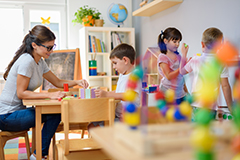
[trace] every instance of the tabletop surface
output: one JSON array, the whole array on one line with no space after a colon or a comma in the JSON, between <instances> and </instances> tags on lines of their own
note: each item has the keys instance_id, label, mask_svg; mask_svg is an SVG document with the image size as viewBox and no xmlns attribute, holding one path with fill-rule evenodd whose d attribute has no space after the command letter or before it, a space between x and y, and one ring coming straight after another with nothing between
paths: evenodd
<instances>
[{"instance_id":1,"label":"tabletop surface","mask_svg":"<svg viewBox=\"0 0 240 160\"><path fill-rule=\"evenodd\" d=\"M29 106L32 105L61 105L61 101L57 100L45 99L32 99L26 100L27 99L23 100L23 105Z\"/></svg>"},{"instance_id":2,"label":"tabletop surface","mask_svg":"<svg viewBox=\"0 0 240 160\"><path fill-rule=\"evenodd\" d=\"M101 146L109 155L115 159L119 160L123 160L127 159L132 160L177 160L175 159L182 160L190 160L194 159L193 152L192 150L180 150L170 151L166 153L162 153L157 155L147 156L143 156L136 153L133 149L121 142L116 139L115 139L114 135L116 131L115 131L114 127L96 127L98 128L93 128L90 132L92 136ZM217 159L226 160L232 159L232 155L230 147L227 147L227 148L219 150L217 156L216 154ZM157 126L161 128L161 125Z\"/></svg>"},{"instance_id":3,"label":"tabletop surface","mask_svg":"<svg viewBox=\"0 0 240 160\"><path fill-rule=\"evenodd\" d=\"M92 136L103 148L109 155L115 159L120 160L128 159L131 160L176 160L176 153L175 155L171 154L165 154L153 156L146 157L136 154L132 149L125 145L116 141L114 138L114 128L112 127L99 127L92 129L90 132ZM177 153L178 160L182 159L183 160L191 159L191 153L188 151L181 151Z\"/></svg>"}]
</instances>

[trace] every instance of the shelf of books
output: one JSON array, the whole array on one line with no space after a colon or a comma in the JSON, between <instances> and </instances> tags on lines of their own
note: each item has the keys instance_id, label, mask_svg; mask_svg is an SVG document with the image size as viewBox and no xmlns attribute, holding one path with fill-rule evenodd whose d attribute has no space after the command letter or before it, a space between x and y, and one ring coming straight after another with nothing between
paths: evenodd
<instances>
[{"instance_id":1,"label":"shelf of books","mask_svg":"<svg viewBox=\"0 0 240 160\"><path fill-rule=\"evenodd\" d=\"M109 58L111 50L118 45L122 43L126 43L132 45L135 49L135 32L134 28L126 28L104 27L84 27L79 30L80 44L80 52L82 72L82 77L88 81L91 87L107 87L110 92L116 88L116 83L118 79L118 74L112 67L111 62ZM92 61L95 61L96 66L91 67Z\"/></svg>"}]
</instances>

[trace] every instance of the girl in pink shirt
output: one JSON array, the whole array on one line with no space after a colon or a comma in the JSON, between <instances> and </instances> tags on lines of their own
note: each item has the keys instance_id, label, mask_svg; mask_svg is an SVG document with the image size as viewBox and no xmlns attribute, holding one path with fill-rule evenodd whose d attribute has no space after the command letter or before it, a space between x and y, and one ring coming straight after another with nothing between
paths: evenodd
<instances>
[{"instance_id":1,"label":"girl in pink shirt","mask_svg":"<svg viewBox=\"0 0 240 160\"><path fill-rule=\"evenodd\" d=\"M175 28L168 28L158 36L158 45L160 49L161 53L159 54L158 61L158 68L159 74L163 77L160 84L159 88L164 92L169 89L173 89L175 91L175 95L176 103L179 104L183 101L185 96L188 92L185 84L183 75L179 74L179 69L181 58L177 50L180 44L181 39L182 41L182 36L179 30Z\"/></svg>"}]
</instances>

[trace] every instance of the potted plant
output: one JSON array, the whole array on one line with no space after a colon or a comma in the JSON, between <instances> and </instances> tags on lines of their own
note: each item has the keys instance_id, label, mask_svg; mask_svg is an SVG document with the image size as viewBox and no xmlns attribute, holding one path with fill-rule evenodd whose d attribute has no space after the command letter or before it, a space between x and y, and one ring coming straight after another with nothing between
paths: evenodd
<instances>
[{"instance_id":1,"label":"potted plant","mask_svg":"<svg viewBox=\"0 0 240 160\"><path fill-rule=\"evenodd\" d=\"M99 17L100 18L95 19L95 26L98 27L102 27L104 23L104 20Z\"/></svg>"},{"instance_id":2,"label":"potted plant","mask_svg":"<svg viewBox=\"0 0 240 160\"><path fill-rule=\"evenodd\" d=\"M100 19L100 17L101 13L99 11L92 7L87 6L89 5L84 5L84 6L79 8L75 13L75 15L74 13L75 19L71 21L75 23L79 23L83 25L84 26L94 26L95 21L96 19Z\"/></svg>"}]
</instances>

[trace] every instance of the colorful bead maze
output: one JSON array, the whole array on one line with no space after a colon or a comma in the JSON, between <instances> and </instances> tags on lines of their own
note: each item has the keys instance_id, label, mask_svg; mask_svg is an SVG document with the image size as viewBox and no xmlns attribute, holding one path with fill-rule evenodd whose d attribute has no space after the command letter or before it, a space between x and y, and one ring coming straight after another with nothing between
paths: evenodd
<instances>
[{"instance_id":1,"label":"colorful bead maze","mask_svg":"<svg viewBox=\"0 0 240 160\"><path fill-rule=\"evenodd\" d=\"M217 92L215 92L215 89L219 83L220 72L217 70L224 65L228 65L228 66L232 64L232 60L238 55L237 50L228 42L227 42L219 47L218 46L218 51L215 58L213 62L207 65L203 66L201 74L206 78L206 80L201 88L200 93L196 98L201 102L204 107L203 109L199 111L196 115L196 122L197 126L194 130L191 136L191 143L195 151L195 156L196 160L212 160L216 159L215 150L216 146L220 146L215 144L222 140L216 137L211 129L211 126L213 118L211 114L209 106L213 105L217 99ZM240 123L237 124L240 119L240 106L235 106L233 111L234 117L234 121L237 127L237 132L234 137L233 146L232 144L234 150L237 154L235 159L238 159L240 154L240 143L236 143L237 139L239 142L240 140L238 136L240 133ZM238 96L239 91L235 93L235 98L238 102L239 98ZM229 140L231 136L230 134L227 138ZM226 117L228 115L224 115L225 119ZM228 149L228 144L227 147Z\"/></svg>"}]
</instances>

